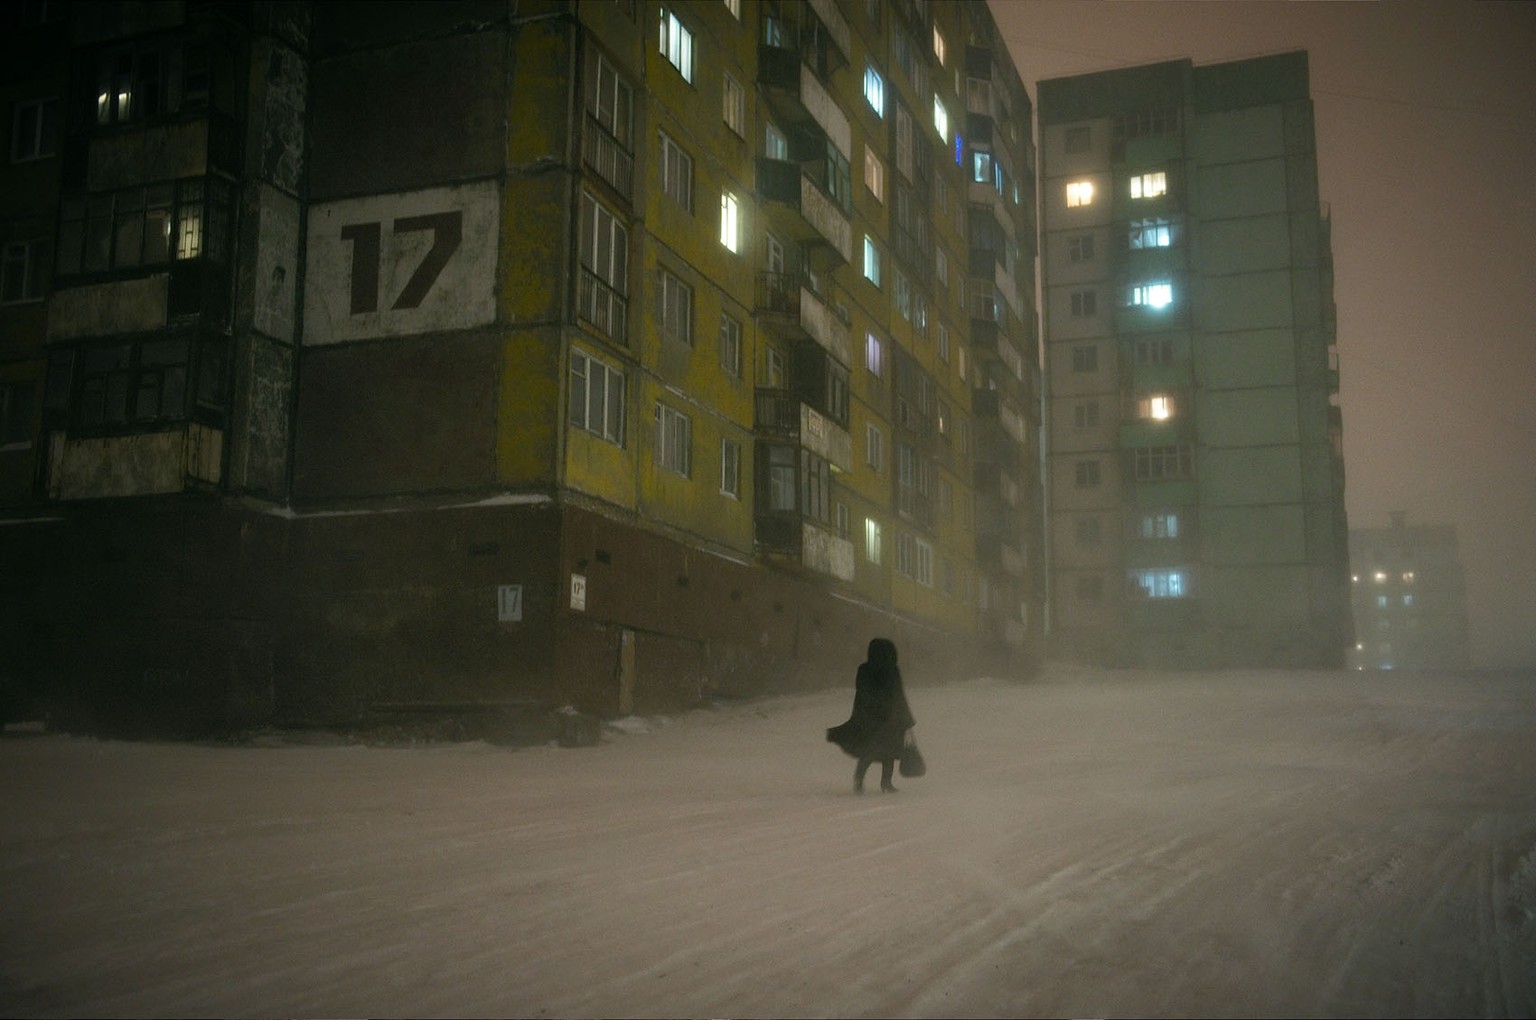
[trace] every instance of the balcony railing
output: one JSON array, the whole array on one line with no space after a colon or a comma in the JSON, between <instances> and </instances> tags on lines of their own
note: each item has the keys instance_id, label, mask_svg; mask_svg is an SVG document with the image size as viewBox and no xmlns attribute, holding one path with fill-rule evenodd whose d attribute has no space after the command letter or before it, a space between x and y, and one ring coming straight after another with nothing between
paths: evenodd
<instances>
[{"instance_id":1,"label":"balcony railing","mask_svg":"<svg viewBox=\"0 0 1536 1020\"><path fill-rule=\"evenodd\" d=\"M582 267L578 289L578 316L618 344L627 346L627 298L621 294L589 269Z\"/></svg>"},{"instance_id":2,"label":"balcony railing","mask_svg":"<svg viewBox=\"0 0 1536 1020\"><path fill-rule=\"evenodd\" d=\"M594 119L588 118L585 124L584 141L584 161L626 199L632 197L634 157L619 141Z\"/></svg>"}]
</instances>

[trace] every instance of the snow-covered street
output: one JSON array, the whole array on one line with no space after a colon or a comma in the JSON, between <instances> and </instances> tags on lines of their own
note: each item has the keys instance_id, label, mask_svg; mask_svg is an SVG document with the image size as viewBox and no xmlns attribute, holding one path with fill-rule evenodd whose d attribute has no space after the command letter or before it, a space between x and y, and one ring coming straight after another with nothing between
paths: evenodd
<instances>
[{"instance_id":1,"label":"snow-covered street","mask_svg":"<svg viewBox=\"0 0 1536 1020\"><path fill-rule=\"evenodd\" d=\"M7 734L0 750L0 1015L965 1016L1092 1015L1529 1016L1536 1012L1536 676L1282 673L1141 674L1055 669L1028 686L979 679L935 686L909 674L907 689L931 772L892 795L851 793L852 761L824 741L823 729L846 718L851 695L850 689L713 709L665 720L629 720L596 747L192 746Z\"/></svg>"}]
</instances>

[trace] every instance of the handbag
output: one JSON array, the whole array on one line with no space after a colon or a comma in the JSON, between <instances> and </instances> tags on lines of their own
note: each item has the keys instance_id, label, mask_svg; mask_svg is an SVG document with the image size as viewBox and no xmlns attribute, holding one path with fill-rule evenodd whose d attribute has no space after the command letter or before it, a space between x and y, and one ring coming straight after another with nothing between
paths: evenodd
<instances>
[{"instance_id":1,"label":"handbag","mask_svg":"<svg viewBox=\"0 0 1536 1020\"><path fill-rule=\"evenodd\" d=\"M899 760L899 772L903 777L916 778L924 776L926 772L926 762L915 741L911 740L904 745Z\"/></svg>"}]
</instances>

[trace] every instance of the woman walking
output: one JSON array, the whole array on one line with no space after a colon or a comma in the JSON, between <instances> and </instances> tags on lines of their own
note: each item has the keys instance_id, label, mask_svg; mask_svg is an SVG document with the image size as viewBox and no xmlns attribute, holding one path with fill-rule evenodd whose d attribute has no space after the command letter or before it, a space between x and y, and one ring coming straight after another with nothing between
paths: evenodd
<instances>
[{"instance_id":1,"label":"woman walking","mask_svg":"<svg viewBox=\"0 0 1536 1020\"><path fill-rule=\"evenodd\" d=\"M862 793L865 773L874 761L881 761L881 792L897 792L892 782L896 760L901 756L908 732L915 723L904 693L895 644L886 638L874 638L868 645L867 661L858 666L854 703L848 722L827 730L827 739L858 760L854 775L855 793Z\"/></svg>"}]
</instances>

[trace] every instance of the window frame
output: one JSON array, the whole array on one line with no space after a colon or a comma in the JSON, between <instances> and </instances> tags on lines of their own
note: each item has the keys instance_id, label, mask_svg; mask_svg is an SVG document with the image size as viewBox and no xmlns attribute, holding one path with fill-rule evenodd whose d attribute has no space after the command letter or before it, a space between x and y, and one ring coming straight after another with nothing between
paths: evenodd
<instances>
[{"instance_id":1,"label":"window frame","mask_svg":"<svg viewBox=\"0 0 1536 1020\"><path fill-rule=\"evenodd\" d=\"M687 478L691 478L692 458L692 421L690 416L658 400L654 409L655 439L652 451L658 466Z\"/></svg>"},{"instance_id":2,"label":"window frame","mask_svg":"<svg viewBox=\"0 0 1536 1020\"><path fill-rule=\"evenodd\" d=\"M692 84L696 53L696 43L694 33L668 6L659 7L659 51L662 57L677 70L685 82Z\"/></svg>"},{"instance_id":3,"label":"window frame","mask_svg":"<svg viewBox=\"0 0 1536 1020\"><path fill-rule=\"evenodd\" d=\"M568 407L567 420L570 425L623 449L625 444L625 406L627 402L627 378L624 371L577 347L573 347L570 353L570 363L568 369ZM591 398L594 392L602 394L601 421L595 421ZM582 382L582 395L580 401L581 420L577 420L578 406L576 388L578 376ZM596 382L594 368L602 372L600 387L594 391ZM583 366L578 373L578 358Z\"/></svg>"}]
</instances>

